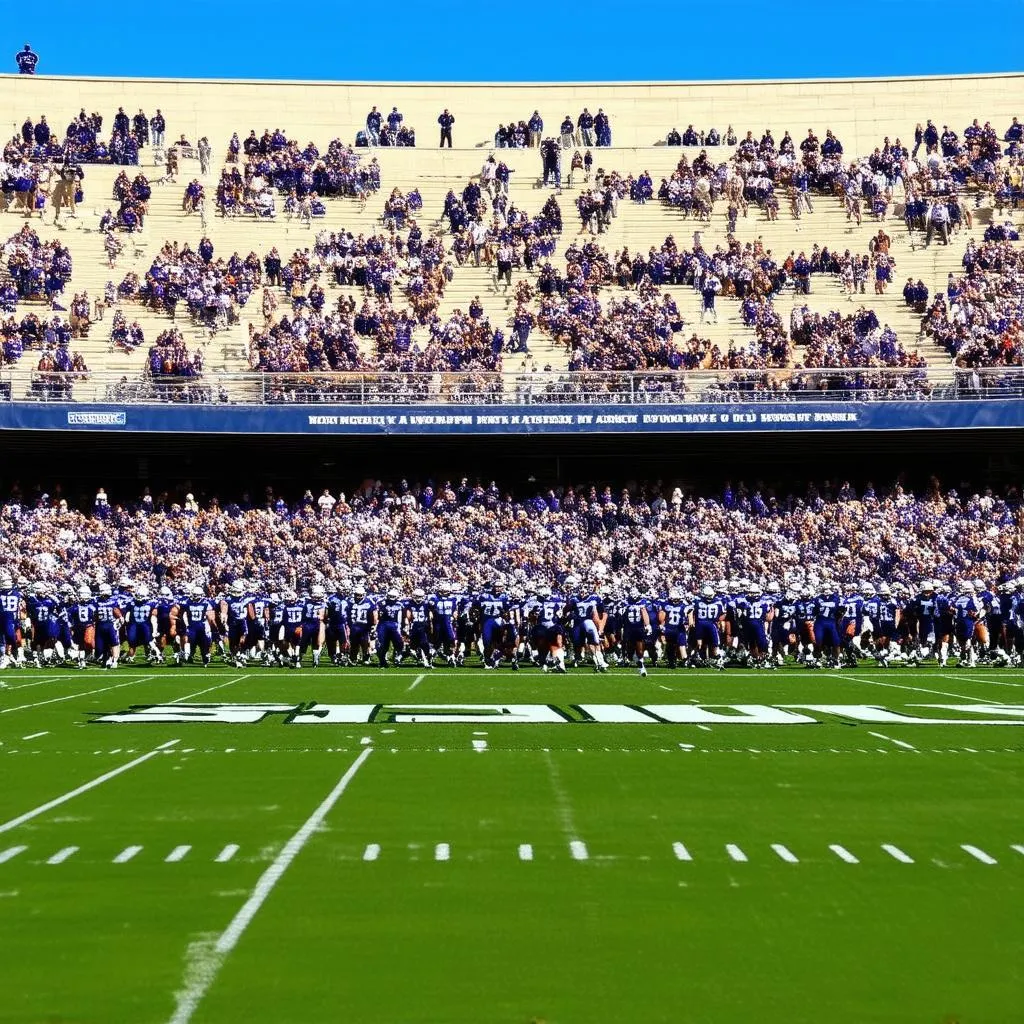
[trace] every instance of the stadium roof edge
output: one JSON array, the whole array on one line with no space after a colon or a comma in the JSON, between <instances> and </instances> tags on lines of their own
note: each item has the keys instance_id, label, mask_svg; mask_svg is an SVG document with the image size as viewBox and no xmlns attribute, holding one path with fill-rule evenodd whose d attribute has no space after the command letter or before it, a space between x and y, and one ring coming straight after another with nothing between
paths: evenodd
<instances>
[{"instance_id":1,"label":"stadium roof edge","mask_svg":"<svg viewBox=\"0 0 1024 1024\"><path fill-rule=\"evenodd\" d=\"M23 76L16 73L0 72L0 78L24 80L72 81L114 83L120 82L165 83L196 85L336 87L456 88L539 89L591 87L595 88L650 87L720 87L724 86L838 84L842 83L863 84L886 82L936 82L1024 78L1024 70L1014 71L967 73L963 74L854 77L844 76L833 78L667 80L632 81L532 81L522 82L438 81L263 79L135 77L72 75L45 75Z\"/></svg>"}]
</instances>

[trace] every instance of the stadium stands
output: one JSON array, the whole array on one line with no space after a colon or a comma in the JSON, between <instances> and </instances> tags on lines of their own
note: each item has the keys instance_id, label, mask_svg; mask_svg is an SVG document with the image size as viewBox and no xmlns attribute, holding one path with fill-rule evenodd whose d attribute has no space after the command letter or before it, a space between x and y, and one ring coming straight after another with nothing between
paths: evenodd
<instances>
[{"instance_id":1,"label":"stadium stands","mask_svg":"<svg viewBox=\"0 0 1024 1024\"><path fill-rule=\"evenodd\" d=\"M938 323L935 302L961 270L965 244L1019 229L1020 161L999 152L1013 148L1013 77L742 85L500 87L482 94L471 87L222 84L213 110L199 83L82 81L11 76L0 78L0 98L15 110L46 110L49 123L96 124L76 110L154 110L158 107L179 147L157 148L144 116L118 124L142 148L134 178L112 163L85 163L77 216L51 226L52 199L31 229L68 264L49 273L39 265L29 283L17 265L0 298L10 310L13 290L33 289L22 306L69 291L86 294L95 316L80 349L96 384L148 376L138 344L124 344L124 324L97 321L110 297L147 340L174 324L231 401L250 401L263 390L228 375L249 370L492 370L504 374L502 389L515 393L525 373L548 391L575 386L542 373L602 369L733 370L868 366L948 366L964 349L950 340L964 325ZM583 108L608 112L615 146L587 146L579 124L571 137L554 136L563 166L561 190L544 189L541 147L494 148L494 122L538 109L553 133L566 110L577 120ZM394 146L348 149L383 92L412 128L433 125L445 105L457 116L456 149L435 150L431 130L413 153ZM694 120L740 126L738 146L664 146L672 127ZM902 148L916 151L913 126L930 118L968 129L922 145L917 173L897 173ZM959 362L1019 364L1019 346L994 344L991 336ZM925 309L888 284L896 273L909 276L935 298ZM7 371L13 397L31 393L30 369L19 363ZM0 234L13 239L21 225L14 191ZM282 274L269 290L266 257L276 247ZM1018 321L1011 284L1002 311L1011 330ZM190 140L210 139L205 174ZM497 232L474 238L473 211ZM578 149L590 157L568 184L569 168ZM715 386L726 393L739 383L720 372ZM287 338L291 359L269 352ZM593 294L594 264L602 266L600 289ZM947 208L941 223L933 223L933 205ZM337 393L337 382L312 389ZM165 159L175 149L177 172Z\"/></svg>"}]
</instances>

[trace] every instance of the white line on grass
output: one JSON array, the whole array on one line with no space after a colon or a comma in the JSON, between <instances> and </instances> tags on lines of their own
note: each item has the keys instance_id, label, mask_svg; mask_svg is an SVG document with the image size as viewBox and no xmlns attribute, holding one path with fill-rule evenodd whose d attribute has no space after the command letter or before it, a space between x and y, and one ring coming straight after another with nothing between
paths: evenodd
<instances>
[{"instance_id":1,"label":"white line on grass","mask_svg":"<svg viewBox=\"0 0 1024 1024\"><path fill-rule=\"evenodd\" d=\"M113 858L113 863L118 864L126 863L135 857L144 848L140 845L130 845Z\"/></svg>"},{"instance_id":2,"label":"white line on grass","mask_svg":"<svg viewBox=\"0 0 1024 1024\"><path fill-rule=\"evenodd\" d=\"M182 861L187 855L191 849L191 845L179 845L172 850L165 859L165 863L176 863Z\"/></svg>"},{"instance_id":3,"label":"white line on grass","mask_svg":"<svg viewBox=\"0 0 1024 1024\"><path fill-rule=\"evenodd\" d=\"M408 688L406 692L410 692L413 690L427 677L427 673L423 673L416 676L415 678Z\"/></svg>"},{"instance_id":4,"label":"white line on grass","mask_svg":"<svg viewBox=\"0 0 1024 1024\"><path fill-rule=\"evenodd\" d=\"M175 704L183 702L199 696L228 686L244 680L251 677L247 674L199 691L176 699L168 702L170 704Z\"/></svg>"},{"instance_id":5,"label":"white line on grass","mask_svg":"<svg viewBox=\"0 0 1024 1024\"><path fill-rule=\"evenodd\" d=\"M569 845L571 854L574 860L580 861L587 860L590 856L586 845L583 841L577 840L572 840Z\"/></svg>"},{"instance_id":6,"label":"white line on grass","mask_svg":"<svg viewBox=\"0 0 1024 1024\"><path fill-rule=\"evenodd\" d=\"M531 844L524 843L519 845L518 850L519 859L523 861L533 861L533 849Z\"/></svg>"},{"instance_id":7,"label":"white line on grass","mask_svg":"<svg viewBox=\"0 0 1024 1024\"><path fill-rule=\"evenodd\" d=\"M673 842L673 850L677 859L681 861L692 861L692 857L685 845L681 842Z\"/></svg>"},{"instance_id":8,"label":"white line on grass","mask_svg":"<svg viewBox=\"0 0 1024 1024\"><path fill-rule=\"evenodd\" d=\"M474 739L472 742L473 749L477 752L485 752L488 748L488 744L486 740Z\"/></svg>"},{"instance_id":9,"label":"white line on grass","mask_svg":"<svg viewBox=\"0 0 1024 1024\"><path fill-rule=\"evenodd\" d=\"M1023 855L1024 855L1024 845L1015 844L1011 846L1013 850Z\"/></svg>"},{"instance_id":10,"label":"white line on grass","mask_svg":"<svg viewBox=\"0 0 1024 1024\"><path fill-rule=\"evenodd\" d=\"M710 732L713 730L709 726L701 724L697 724L696 727L703 731Z\"/></svg>"},{"instance_id":11,"label":"white line on grass","mask_svg":"<svg viewBox=\"0 0 1024 1024\"><path fill-rule=\"evenodd\" d=\"M377 860L381 850L380 844L374 843L369 843L366 848L363 855L363 860L368 862Z\"/></svg>"},{"instance_id":12,"label":"white line on grass","mask_svg":"<svg viewBox=\"0 0 1024 1024\"><path fill-rule=\"evenodd\" d=\"M869 731L868 735L885 740L894 744L899 747L909 750L914 751L917 749L909 743L901 740L895 739L883 734Z\"/></svg>"},{"instance_id":13,"label":"white line on grass","mask_svg":"<svg viewBox=\"0 0 1024 1024\"><path fill-rule=\"evenodd\" d=\"M927 693L990 704L998 703L987 699L925 688L857 677L833 672L832 678L891 688Z\"/></svg>"},{"instance_id":14,"label":"white line on grass","mask_svg":"<svg viewBox=\"0 0 1024 1024\"><path fill-rule=\"evenodd\" d=\"M988 865L993 865L997 863L996 859L976 846L969 844L961 844L961 849L982 863Z\"/></svg>"},{"instance_id":15,"label":"white line on grass","mask_svg":"<svg viewBox=\"0 0 1024 1024\"><path fill-rule=\"evenodd\" d=\"M40 738L49 734L49 731L41 731L22 737L23 741L26 741L35 739Z\"/></svg>"},{"instance_id":16,"label":"white line on grass","mask_svg":"<svg viewBox=\"0 0 1024 1024\"><path fill-rule=\"evenodd\" d=\"M239 850L238 844L227 844L224 848L217 856L214 861L217 863L224 863L231 860Z\"/></svg>"},{"instance_id":17,"label":"white line on grass","mask_svg":"<svg viewBox=\"0 0 1024 1024\"><path fill-rule=\"evenodd\" d=\"M851 853L846 848L839 844L830 844L829 849L837 855L843 862L850 864L855 864L859 863L858 858Z\"/></svg>"},{"instance_id":18,"label":"white line on grass","mask_svg":"<svg viewBox=\"0 0 1024 1024\"><path fill-rule=\"evenodd\" d=\"M79 850L79 846L70 846L62 849L50 857L47 861L47 865L57 865L61 864L73 855Z\"/></svg>"},{"instance_id":19,"label":"white line on grass","mask_svg":"<svg viewBox=\"0 0 1024 1024\"><path fill-rule=\"evenodd\" d=\"M318 829L347 788L353 778L372 753L373 747L368 747L362 751L330 792L298 830L288 841L260 878L249 898L211 948L202 945L195 947L197 955L186 967L184 988L176 994L177 1006L169 1024L188 1024L202 999L213 983L228 954L235 948L245 931L291 863Z\"/></svg>"},{"instance_id":20,"label":"white line on grass","mask_svg":"<svg viewBox=\"0 0 1024 1024\"><path fill-rule=\"evenodd\" d=\"M1024 687L1024 684L1015 682L976 677L975 678L949 674L940 672L939 677L944 678L970 682L985 685L995 685L1009 687Z\"/></svg>"},{"instance_id":21,"label":"white line on grass","mask_svg":"<svg viewBox=\"0 0 1024 1024\"><path fill-rule=\"evenodd\" d=\"M435 845L435 861L448 861L450 858L450 844L442 842Z\"/></svg>"},{"instance_id":22,"label":"white line on grass","mask_svg":"<svg viewBox=\"0 0 1024 1024\"><path fill-rule=\"evenodd\" d=\"M0 715L17 711L24 710L91 695L108 691L126 686L135 685L153 678L153 676L146 676L110 686L87 691L70 694L43 701L0 710Z\"/></svg>"},{"instance_id":23,"label":"white line on grass","mask_svg":"<svg viewBox=\"0 0 1024 1024\"><path fill-rule=\"evenodd\" d=\"M799 863L798 859L784 844L771 844L771 849L784 861L788 863Z\"/></svg>"},{"instance_id":24,"label":"white line on grass","mask_svg":"<svg viewBox=\"0 0 1024 1024\"><path fill-rule=\"evenodd\" d=\"M909 864L914 863L913 859L907 854L899 848L891 844L882 844L881 848L900 863Z\"/></svg>"},{"instance_id":25,"label":"white line on grass","mask_svg":"<svg viewBox=\"0 0 1024 1024\"><path fill-rule=\"evenodd\" d=\"M178 743L179 739L171 740L136 758L91 780L76 788L0 825L0 835L62 804L147 761L162 751Z\"/></svg>"},{"instance_id":26,"label":"white line on grass","mask_svg":"<svg viewBox=\"0 0 1024 1024\"><path fill-rule=\"evenodd\" d=\"M36 679L31 682L18 684L13 686L7 685L6 689L12 691L44 684L50 682L60 681L69 678L66 676L50 676Z\"/></svg>"},{"instance_id":27,"label":"white line on grass","mask_svg":"<svg viewBox=\"0 0 1024 1024\"><path fill-rule=\"evenodd\" d=\"M0 852L0 864L3 864L17 856L28 848L24 845L18 845Z\"/></svg>"},{"instance_id":28,"label":"white line on grass","mask_svg":"<svg viewBox=\"0 0 1024 1024\"><path fill-rule=\"evenodd\" d=\"M748 858L744 851L735 844L727 844L726 847L727 852L731 859L736 862L747 862Z\"/></svg>"}]
</instances>

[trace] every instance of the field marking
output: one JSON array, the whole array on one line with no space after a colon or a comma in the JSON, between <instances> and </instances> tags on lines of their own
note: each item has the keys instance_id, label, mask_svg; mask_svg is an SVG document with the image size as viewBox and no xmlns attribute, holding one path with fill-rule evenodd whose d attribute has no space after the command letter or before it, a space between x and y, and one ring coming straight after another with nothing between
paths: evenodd
<instances>
[{"instance_id":1,"label":"field marking","mask_svg":"<svg viewBox=\"0 0 1024 1024\"><path fill-rule=\"evenodd\" d=\"M988 865L994 865L998 863L996 859L976 846L969 844L961 844L961 849L982 863Z\"/></svg>"},{"instance_id":2,"label":"field marking","mask_svg":"<svg viewBox=\"0 0 1024 1024\"><path fill-rule=\"evenodd\" d=\"M901 863L908 864L913 864L914 862L912 858L899 848L891 844L882 844L881 848L892 857Z\"/></svg>"},{"instance_id":3,"label":"field marking","mask_svg":"<svg viewBox=\"0 0 1024 1024\"><path fill-rule=\"evenodd\" d=\"M435 860L441 862L450 860L450 844L443 842L435 844Z\"/></svg>"},{"instance_id":4,"label":"field marking","mask_svg":"<svg viewBox=\"0 0 1024 1024\"><path fill-rule=\"evenodd\" d=\"M38 679L31 682L19 684L12 686L8 685L2 688L12 691L44 684L50 682L56 682L61 680L74 678L73 676L51 676Z\"/></svg>"},{"instance_id":5,"label":"field marking","mask_svg":"<svg viewBox=\"0 0 1024 1024\"><path fill-rule=\"evenodd\" d=\"M1024 845L1015 844L1011 846L1013 850L1023 855L1024 855Z\"/></svg>"},{"instance_id":6,"label":"field marking","mask_svg":"<svg viewBox=\"0 0 1024 1024\"><path fill-rule=\"evenodd\" d=\"M110 686L66 695L39 702L8 708L0 709L0 715L33 708L104 692L140 683L156 677L152 676L145 676L140 678L134 679Z\"/></svg>"},{"instance_id":7,"label":"field marking","mask_svg":"<svg viewBox=\"0 0 1024 1024\"><path fill-rule=\"evenodd\" d=\"M362 859L368 862L376 861L380 855L381 849L380 844L375 843L371 843L366 846Z\"/></svg>"},{"instance_id":8,"label":"field marking","mask_svg":"<svg viewBox=\"0 0 1024 1024\"><path fill-rule=\"evenodd\" d=\"M748 858L744 851L739 846L730 843L726 845L726 849L729 856L734 862L747 862Z\"/></svg>"},{"instance_id":9,"label":"field marking","mask_svg":"<svg viewBox=\"0 0 1024 1024\"><path fill-rule=\"evenodd\" d=\"M564 838L571 843L578 840L578 833L571 804L561 779L559 770L552 757L549 749L543 749L544 756L555 800L556 809Z\"/></svg>"},{"instance_id":10,"label":"field marking","mask_svg":"<svg viewBox=\"0 0 1024 1024\"><path fill-rule=\"evenodd\" d=\"M673 849L676 859L682 861L692 861L692 857L685 845L681 842L673 842Z\"/></svg>"},{"instance_id":11,"label":"field marking","mask_svg":"<svg viewBox=\"0 0 1024 1024\"><path fill-rule=\"evenodd\" d=\"M488 748L488 744L486 740L474 739L472 742L473 749L477 752L485 752Z\"/></svg>"},{"instance_id":12,"label":"field marking","mask_svg":"<svg viewBox=\"0 0 1024 1024\"><path fill-rule=\"evenodd\" d=\"M771 849L784 861L788 863L799 863L799 859L785 845L776 843L771 845Z\"/></svg>"},{"instance_id":13,"label":"field marking","mask_svg":"<svg viewBox=\"0 0 1024 1024\"><path fill-rule=\"evenodd\" d=\"M191 850L191 845L179 845L172 850L165 859L165 863L176 863L182 861Z\"/></svg>"},{"instance_id":14,"label":"field marking","mask_svg":"<svg viewBox=\"0 0 1024 1024\"><path fill-rule=\"evenodd\" d=\"M25 741L36 739L44 736L49 735L49 731L41 731L22 737L22 740Z\"/></svg>"},{"instance_id":15,"label":"field marking","mask_svg":"<svg viewBox=\"0 0 1024 1024\"><path fill-rule=\"evenodd\" d=\"M215 863L224 863L231 860L239 850L238 844L227 844L215 859Z\"/></svg>"},{"instance_id":16,"label":"field marking","mask_svg":"<svg viewBox=\"0 0 1024 1024\"><path fill-rule=\"evenodd\" d=\"M939 678L944 678L970 682L985 685L998 685L998 686L1019 688L1024 687L1024 684L1008 681L1004 681L987 678L973 678L947 674L940 674Z\"/></svg>"},{"instance_id":17,"label":"field marking","mask_svg":"<svg viewBox=\"0 0 1024 1024\"><path fill-rule=\"evenodd\" d=\"M164 750L178 743L178 738L162 744L150 751L124 764L101 775L90 781L23 814L0 825L0 835L60 805L149 760Z\"/></svg>"},{"instance_id":18,"label":"field marking","mask_svg":"<svg viewBox=\"0 0 1024 1024\"><path fill-rule=\"evenodd\" d=\"M427 673L422 673L417 675L413 681L407 689L407 692L411 692L413 690L427 677Z\"/></svg>"},{"instance_id":19,"label":"field marking","mask_svg":"<svg viewBox=\"0 0 1024 1024\"><path fill-rule=\"evenodd\" d=\"M698 723L695 727L703 731L710 732L712 731L711 727L703 724Z\"/></svg>"},{"instance_id":20,"label":"field marking","mask_svg":"<svg viewBox=\"0 0 1024 1024\"><path fill-rule=\"evenodd\" d=\"M360 753L325 798L289 840L258 881L249 898L211 948L200 942L190 947L191 957L186 966L184 989L174 994L177 1005L169 1024L188 1024L203 998L213 983L228 954L235 948L245 931L278 882L335 805L359 770L374 751L369 746Z\"/></svg>"},{"instance_id":21,"label":"field marking","mask_svg":"<svg viewBox=\"0 0 1024 1024\"><path fill-rule=\"evenodd\" d=\"M176 699L166 703L174 705L183 702L207 693L217 690L244 680L251 677L247 674L219 684Z\"/></svg>"},{"instance_id":22,"label":"field marking","mask_svg":"<svg viewBox=\"0 0 1024 1024\"><path fill-rule=\"evenodd\" d=\"M571 854L573 859L579 861L586 861L589 857L589 852L585 843L580 840L572 840L569 845Z\"/></svg>"},{"instance_id":23,"label":"field marking","mask_svg":"<svg viewBox=\"0 0 1024 1024\"><path fill-rule=\"evenodd\" d=\"M891 742L897 746L909 750L914 751L918 750L912 745L904 741L896 739L880 733L869 731L868 735Z\"/></svg>"},{"instance_id":24,"label":"field marking","mask_svg":"<svg viewBox=\"0 0 1024 1024\"><path fill-rule=\"evenodd\" d=\"M932 694L979 702L985 704L990 704L1000 703L983 698L913 686L868 679L835 673L831 673L831 678L858 682L873 685Z\"/></svg>"},{"instance_id":25,"label":"field marking","mask_svg":"<svg viewBox=\"0 0 1024 1024\"><path fill-rule=\"evenodd\" d=\"M28 846L22 845L18 845L0 852L0 864L3 864L17 856L26 850Z\"/></svg>"},{"instance_id":26,"label":"field marking","mask_svg":"<svg viewBox=\"0 0 1024 1024\"><path fill-rule=\"evenodd\" d=\"M127 863L143 850L143 846L139 845L130 845L114 857L112 863L117 864Z\"/></svg>"},{"instance_id":27,"label":"field marking","mask_svg":"<svg viewBox=\"0 0 1024 1024\"><path fill-rule=\"evenodd\" d=\"M531 844L524 843L519 845L518 850L518 856L521 861L533 861L533 849Z\"/></svg>"},{"instance_id":28,"label":"field marking","mask_svg":"<svg viewBox=\"0 0 1024 1024\"><path fill-rule=\"evenodd\" d=\"M843 862L850 864L859 864L858 858L840 844L830 844L829 849L839 857Z\"/></svg>"},{"instance_id":29,"label":"field marking","mask_svg":"<svg viewBox=\"0 0 1024 1024\"><path fill-rule=\"evenodd\" d=\"M75 854L80 848L77 846L69 846L62 849L50 857L46 863L49 865L57 865L61 864Z\"/></svg>"}]
</instances>

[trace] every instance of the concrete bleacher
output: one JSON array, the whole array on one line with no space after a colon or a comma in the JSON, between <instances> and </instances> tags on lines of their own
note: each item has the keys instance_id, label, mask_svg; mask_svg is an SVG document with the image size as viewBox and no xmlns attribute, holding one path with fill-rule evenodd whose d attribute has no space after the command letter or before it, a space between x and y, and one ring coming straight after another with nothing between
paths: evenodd
<instances>
[{"instance_id":1,"label":"concrete bleacher","mask_svg":"<svg viewBox=\"0 0 1024 1024\"><path fill-rule=\"evenodd\" d=\"M497 122L524 119L539 108L552 135L564 114L603 107L612 118L612 149L594 149L595 167L635 174L647 169L657 185L684 153L692 158L698 151L659 144L671 127L735 128L738 135L770 128L778 140L787 128L798 142L811 126L821 136L830 127L843 142L847 159L871 151L887 135L912 145L914 124L929 117L960 132L975 117L991 121L1001 135L1019 107L1024 76L775 83L497 86L292 83L219 83L0 76L0 107L15 134L25 117L45 114L58 133L81 107L103 113L106 131L119 104L131 114L141 107L151 116L159 106L167 119L167 139L209 137L215 156L207 178L207 233L218 256L254 251L261 257L275 244L285 260L295 248L310 246L318 229L376 232L385 199L392 189L419 189L425 203L418 219L427 232L438 223L445 194L480 172ZM418 133L417 149L373 149L381 164L382 189L364 207L349 199L327 200L327 215L309 229L279 214L275 221L218 217L213 196L230 135L279 127L302 144L311 139L323 150L332 137L351 142L373 103L385 112L396 104ZM112 202L111 186L121 168L88 164L79 218L58 229L36 217L31 224L45 239L59 232L71 249L76 267L66 300L77 290L100 295L107 280L119 281L130 269L142 274L165 240L196 244L205 232L197 215L185 217L180 206L186 182L200 176L198 160L183 160L175 184L157 184L152 148L146 148L140 162L154 189L144 231L122 237L126 246L114 270L108 268L97 220ZM902 284L909 275L923 280L933 294L944 288L948 272L958 270L968 232L955 235L950 245L913 250L899 215L900 194L886 227L897 267L888 294L845 300L837 281L815 276L810 297L785 294L775 303L785 321L795 300L821 311L854 309L862 301L894 328L906 348L921 351L930 362L948 362L948 356L919 335L920 319L903 304ZM848 223L839 198L815 197L815 212L797 222L783 205L777 221L769 223L755 207L738 224L737 237L743 242L760 237L779 259L816 243L864 254L879 224L867 214L861 227ZM599 242L612 254L626 244L632 253L660 245L669 233L685 248L699 226L706 249L725 242L725 203L718 202L711 224L701 225L656 201L641 206L624 199L611 229ZM112 350L109 341L110 316L74 345L92 369L137 376L144 366L146 347L171 321L129 302L124 313L144 326L146 346L131 355ZM191 346L203 346L207 372L244 371L249 322L262 322L259 291L242 312L240 323L211 337L179 311L178 322ZM442 317L479 295L493 326L503 326L512 311L508 299L494 292L490 268L459 267L439 309ZM719 323L699 325L699 298L690 289L672 291L690 329L725 348L752 336L739 320L736 300L719 300ZM512 170L511 200L530 215L538 212L550 190L537 188L541 160L536 149L499 151ZM553 261L562 268L561 254L580 228L574 200L584 184L581 179L559 196L565 228ZM529 365L559 369L566 364L566 353L535 331ZM447 105L457 117L454 150L437 150L437 113ZM29 351L12 374L14 395L24 394L36 358ZM19 214L0 214L0 238L10 237L23 223ZM992 211L975 210L973 234L980 239ZM506 358L506 372L521 369L523 357ZM723 146L714 151L715 160L727 160L734 150Z\"/></svg>"}]
</instances>

